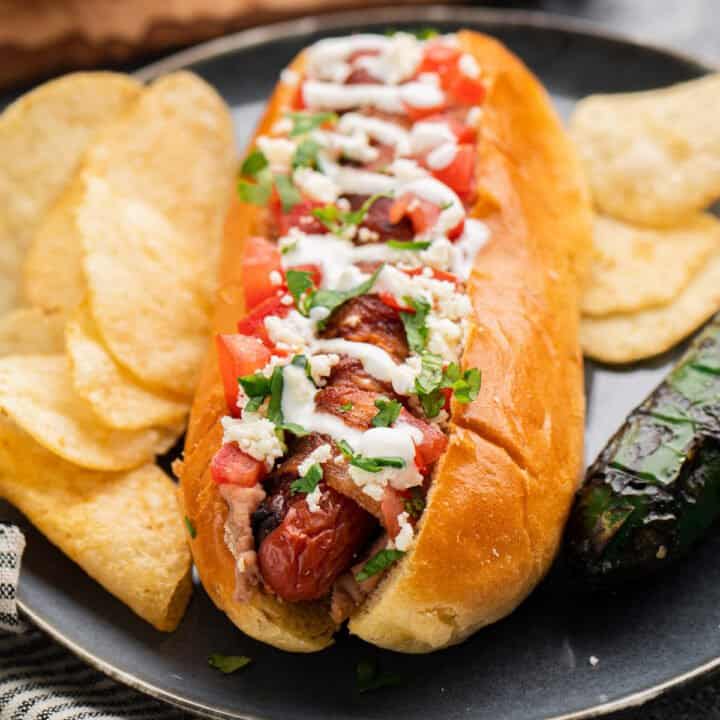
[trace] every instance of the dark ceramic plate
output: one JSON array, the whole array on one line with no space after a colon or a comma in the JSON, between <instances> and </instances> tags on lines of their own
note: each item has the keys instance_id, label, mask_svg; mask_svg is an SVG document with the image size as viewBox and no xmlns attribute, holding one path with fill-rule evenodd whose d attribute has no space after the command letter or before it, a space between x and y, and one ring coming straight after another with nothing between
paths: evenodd
<instances>
[{"instance_id":1,"label":"dark ceramic plate","mask_svg":"<svg viewBox=\"0 0 720 720\"><path fill-rule=\"evenodd\" d=\"M0 517L14 517L27 531L28 543L20 591L22 608L43 629L109 675L164 700L214 717L267 719L386 718L488 718L584 718L635 705L720 665L720 565L717 561L720 538L710 539L684 564L643 588L592 601L570 594L557 571L511 617L483 631L463 645L429 656L403 656L381 651L346 636L331 649L311 656L293 656L276 651L244 637L212 604L199 586L179 630L171 635L157 633L99 587L5 505L0 505ZM299 49L323 35L354 31L431 25L445 31L470 26L496 35L524 59L547 86L565 115L577 98L592 92L639 90L696 77L707 69L690 59L602 34L585 25L543 15L450 8L371 12L306 20L245 32L180 54L142 71L144 79L186 66L210 81L232 106L239 143L243 147L282 67ZM659 380L672 357L615 371L590 365L587 370L588 393L587 454L591 459L627 413ZM404 679L402 686L360 696L354 687L355 664L364 659L377 659L382 669L399 673ZM229 677L207 667L210 652L250 655L255 662L245 671ZM596 667L589 665L590 655L600 659Z\"/></svg>"}]
</instances>

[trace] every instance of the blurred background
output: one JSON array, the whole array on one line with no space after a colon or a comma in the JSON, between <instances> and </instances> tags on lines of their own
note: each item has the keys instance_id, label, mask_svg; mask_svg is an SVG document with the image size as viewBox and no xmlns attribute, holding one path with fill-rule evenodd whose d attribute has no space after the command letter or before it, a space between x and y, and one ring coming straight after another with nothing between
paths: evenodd
<instances>
[{"instance_id":1,"label":"blurred background","mask_svg":"<svg viewBox=\"0 0 720 720\"><path fill-rule=\"evenodd\" d=\"M120 67L130 69L179 48L252 26L329 11L391 5L421 4L422 0L285 0L0 0L0 91L5 93L72 69L92 67ZM717 42L717 0L537 0L529 2L487 0L482 3L457 3L517 9L539 10L575 16L594 21L607 28L680 49L686 49L711 61L720 62L720 46Z\"/></svg>"}]
</instances>

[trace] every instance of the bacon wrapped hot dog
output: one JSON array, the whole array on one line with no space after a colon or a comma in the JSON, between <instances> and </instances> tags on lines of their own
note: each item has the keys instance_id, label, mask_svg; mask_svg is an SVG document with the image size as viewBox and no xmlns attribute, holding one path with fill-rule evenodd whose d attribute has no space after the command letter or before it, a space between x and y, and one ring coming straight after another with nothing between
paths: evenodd
<instances>
[{"instance_id":1,"label":"bacon wrapped hot dog","mask_svg":"<svg viewBox=\"0 0 720 720\"><path fill-rule=\"evenodd\" d=\"M184 512L197 531L190 544L204 585L217 605L246 633L283 649L312 652L328 645L339 623L349 618L350 631L378 645L406 652L426 652L452 644L511 611L539 581L554 556L580 467L583 412L581 358L577 341L578 288L589 246L589 209L574 153L539 84L519 61L492 39L469 31L422 40L410 35L357 35L320 41L301 54L284 73L242 166L238 200L228 219L214 341L196 397L180 473Z\"/></svg>"}]
</instances>

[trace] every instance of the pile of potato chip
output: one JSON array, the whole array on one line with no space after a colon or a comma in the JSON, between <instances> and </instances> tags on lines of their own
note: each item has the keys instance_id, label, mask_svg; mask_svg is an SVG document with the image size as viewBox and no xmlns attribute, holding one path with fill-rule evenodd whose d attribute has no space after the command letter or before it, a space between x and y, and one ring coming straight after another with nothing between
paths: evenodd
<instances>
[{"instance_id":1,"label":"pile of potato chip","mask_svg":"<svg viewBox=\"0 0 720 720\"><path fill-rule=\"evenodd\" d=\"M0 115L0 312L0 494L18 507L44 534L100 583L158 629L171 630L178 624L189 598L191 561L171 479L155 463L155 457L172 447L184 430L196 377L207 346L224 218L232 194L235 154L231 121L224 102L204 81L189 73L171 74L146 87L127 76L110 73L79 73L51 81L19 99Z\"/></svg>"},{"instance_id":2,"label":"pile of potato chip","mask_svg":"<svg viewBox=\"0 0 720 720\"><path fill-rule=\"evenodd\" d=\"M571 129L583 162L597 212L594 233L596 256L582 305L581 343L587 356L610 363L624 363L650 357L672 348L720 308L720 221L705 210L720 197L720 75L713 75L660 90L623 94L590 96L579 103L571 120Z\"/></svg>"}]
</instances>

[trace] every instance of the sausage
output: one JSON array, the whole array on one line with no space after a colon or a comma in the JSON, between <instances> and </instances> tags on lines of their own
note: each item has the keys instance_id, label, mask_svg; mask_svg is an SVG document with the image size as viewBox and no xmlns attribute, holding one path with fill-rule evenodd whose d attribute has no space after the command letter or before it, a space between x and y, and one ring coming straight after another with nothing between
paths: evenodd
<instances>
[{"instance_id":1,"label":"sausage","mask_svg":"<svg viewBox=\"0 0 720 720\"><path fill-rule=\"evenodd\" d=\"M322 494L317 512L311 512L306 501L295 502L291 505L280 525L266 537L258 552L258 562L265 585L282 599L291 602L307 601L322 598L329 593L335 581L346 569L369 540L377 525L375 519L353 501L337 492L325 484L321 483Z\"/></svg>"},{"instance_id":2,"label":"sausage","mask_svg":"<svg viewBox=\"0 0 720 720\"><path fill-rule=\"evenodd\" d=\"M397 311L387 305L376 295L365 295L348 300L335 310L328 319L327 325L320 336L324 338L343 338L349 341L369 343L381 348L390 354L396 362L403 362L409 353L404 327Z\"/></svg>"},{"instance_id":3,"label":"sausage","mask_svg":"<svg viewBox=\"0 0 720 720\"><path fill-rule=\"evenodd\" d=\"M384 242L391 239L402 240L411 240L415 237L412 223L407 217L403 217L398 223L391 223L390 218L390 209L394 201L388 197L378 197L370 206L363 220L359 226L374 234L370 239L362 239L368 236L360 231L355 235L354 242L358 244ZM370 196L358 194L349 194L344 196L348 201L353 211L360 209Z\"/></svg>"}]
</instances>

